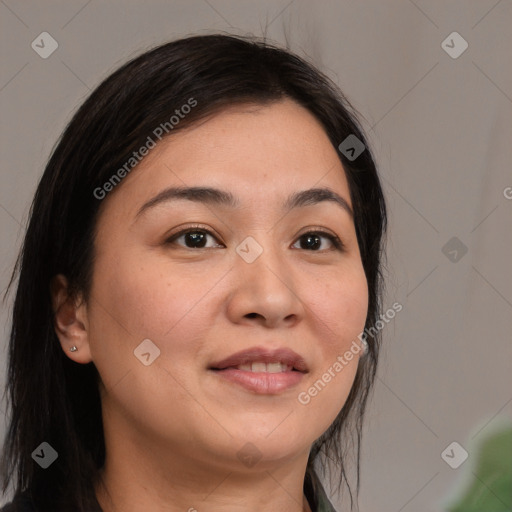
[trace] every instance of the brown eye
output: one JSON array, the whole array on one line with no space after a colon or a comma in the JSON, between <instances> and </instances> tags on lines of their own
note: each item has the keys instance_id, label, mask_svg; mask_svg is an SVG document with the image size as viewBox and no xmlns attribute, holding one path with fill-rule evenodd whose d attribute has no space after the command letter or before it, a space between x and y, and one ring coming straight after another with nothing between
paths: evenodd
<instances>
[{"instance_id":1,"label":"brown eye","mask_svg":"<svg viewBox=\"0 0 512 512\"><path fill-rule=\"evenodd\" d=\"M301 249L310 251L321 252L332 249L333 248L341 250L342 246L341 240L336 236L326 232L320 231L313 231L302 234L296 243L299 243ZM329 241L326 248L323 239L327 239Z\"/></svg>"},{"instance_id":2,"label":"brown eye","mask_svg":"<svg viewBox=\"0 0 512 512\"><path fill-rule=\"evenodd\" d=\"M208 237L216 240L213 234L206 230L200 229L187 229L175 234L165 242L183 246L187 248L198 249L216 247L223 247L219 244L207 245Z\"/></svg>"}]
</instances>

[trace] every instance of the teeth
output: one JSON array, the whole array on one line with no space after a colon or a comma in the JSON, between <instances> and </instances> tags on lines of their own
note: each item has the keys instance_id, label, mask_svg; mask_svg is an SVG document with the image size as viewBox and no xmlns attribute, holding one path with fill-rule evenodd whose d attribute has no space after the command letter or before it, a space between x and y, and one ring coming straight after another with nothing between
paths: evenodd
<instances>
[{"instance_id":1,"label":"teeth","mask_svg":"<svg viewBox=\"0 0 512 512\"><path fill-rule=\"evenodd\" d=\"M266 372L267 370L267 365L264 363L257 362L253 362L252 364L251 371L254 372Z\"/></svg>"},{"instance_id":2,"label":"teeth","mask_svg":"<svg viewBox=\"0 0 512 512\"><path fill-rule=\"evenodd\" d=\"M266 365L266 371L270 373L277 373L281 372L286 371L286 366L285 366L283 371L283 367L284 365L281 364L281 363L270 363Z\"/></svg>"},{"instance_id":3,"label":"teeth","mask_svg":"<svg viewBox=\"0 0 512 512\"><path fill-rule=\"evenodd\" d=\"M284 364L278 362L272 363L254 362L251 364L243 364L236 367L238 369L244 371L257 372L276 373L285 372L293 369Z\"/></svg>"}]
</instances>

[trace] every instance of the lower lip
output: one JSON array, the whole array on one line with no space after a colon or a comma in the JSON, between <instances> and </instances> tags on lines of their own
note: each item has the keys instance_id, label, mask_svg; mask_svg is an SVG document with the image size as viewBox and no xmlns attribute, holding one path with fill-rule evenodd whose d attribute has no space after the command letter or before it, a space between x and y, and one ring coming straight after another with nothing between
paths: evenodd
<instances>
[{"instance_id":1,"label":"lower lip","mask_svg":"<svg viewBox=\"0 0 512 512\"><path fill-rule=\"evenodd\" d=\"M276 394L293 387L300 383L304 376L303 372L295 371L289 371L276 373L243 371L233 368L222 370L213 370L218 376L231 382L238 384L248 390L260 394Z\"/></svg>"}]
</instances>

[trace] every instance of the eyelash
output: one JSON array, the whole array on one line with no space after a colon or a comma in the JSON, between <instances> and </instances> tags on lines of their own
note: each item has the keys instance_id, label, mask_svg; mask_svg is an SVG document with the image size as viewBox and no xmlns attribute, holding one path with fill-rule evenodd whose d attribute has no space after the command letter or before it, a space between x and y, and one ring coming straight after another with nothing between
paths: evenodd
<instances>
[{"instance_id":1,"label":"eyelash","mask_svg":"<svg viewBox=\"0 0 512 512\"><path fill-rule=\"evenodd\" d=\"M329 232L319 229L313 229L302 234L296 239L298 240L306 235L313 235L311 234L319 235L328 239L333 245L335 250L344 251L344 245L339 237ZM165 244L174 244L176 239L188 233L199 232L210 235L218 241L216 236L209 230L199 225L195 226L191 226L176 233L175 233L165 240ZM323 253L334 249L313 250L301 249L310 252L316 252ZM183 248L192 250L207 249L214 249L210 247L202 248L196 248L181 246Z\"/></svg>"}]
</instances>

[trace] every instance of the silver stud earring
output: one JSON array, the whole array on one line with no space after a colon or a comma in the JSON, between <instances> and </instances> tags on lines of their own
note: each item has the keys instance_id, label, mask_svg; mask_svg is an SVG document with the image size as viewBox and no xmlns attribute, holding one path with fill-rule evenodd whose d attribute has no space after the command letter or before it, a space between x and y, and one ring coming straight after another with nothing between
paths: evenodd
<instances>
[{"instance_id":1,"label":"silver stud earring","mask_svg":"<svg viewBox=\"0 0 512 512\"><path fill-rule=\"evenodd\" d=\"M79 349L75 346L72 346L70 349L71 352L75 352Z\"/></svg>"}]
</instances>

